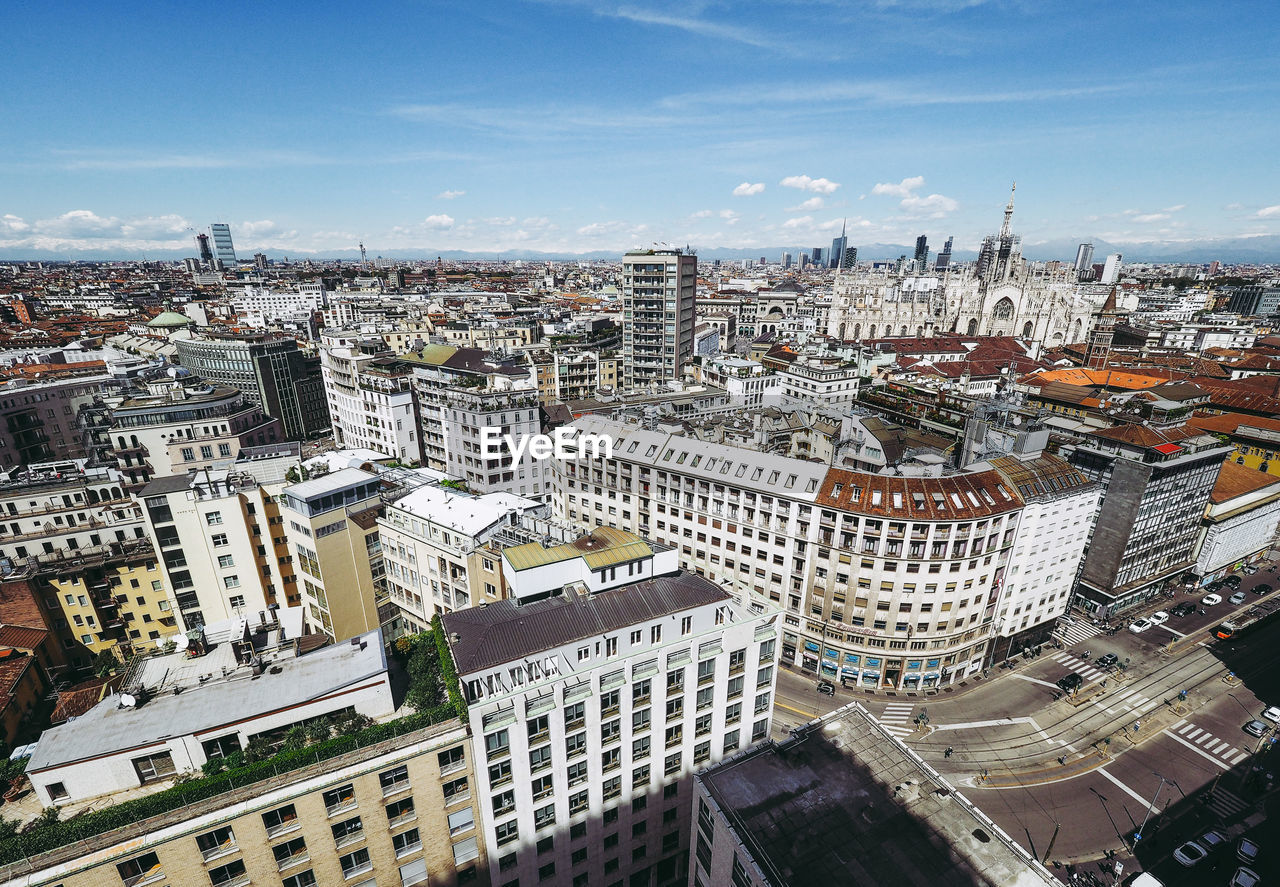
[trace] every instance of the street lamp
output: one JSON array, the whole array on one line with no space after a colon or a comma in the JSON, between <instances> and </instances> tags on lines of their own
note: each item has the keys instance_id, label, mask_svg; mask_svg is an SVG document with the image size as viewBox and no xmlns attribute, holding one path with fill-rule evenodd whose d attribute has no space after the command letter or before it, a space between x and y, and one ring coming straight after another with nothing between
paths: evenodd
<instances>
[{"instance_id":1,"label":"street lamp","mask_svg":"<svg viewBox=\"0 0 1280 887\"><path fill-rule=\"evenodd\" d=\"M1176 786L1176 782L1165 777L1158 773L1152 772L1161 780L1147 810L1142 823L1134 834L1133 839L1134 846L1141 840L1142 834L1160 793L1165 783L1167 782Z\"/></svg>"}]
</instances>

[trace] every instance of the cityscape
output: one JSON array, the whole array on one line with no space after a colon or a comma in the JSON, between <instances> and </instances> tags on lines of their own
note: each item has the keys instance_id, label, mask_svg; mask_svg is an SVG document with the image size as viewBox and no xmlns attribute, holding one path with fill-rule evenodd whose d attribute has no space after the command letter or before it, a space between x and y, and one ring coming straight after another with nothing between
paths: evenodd
<instances>
[{"instance_id":1,"label":"cityscape","mask_svg":"<svg viewBox=\"0 0 1280 887\"><path fill-rule=\"evenodd\" d=\"M1264 30L1178 2L1154 18L1123 7L1047 9L993 0L608 5L590 0L532 0L491 8L398 3L377 11L271 4L192 20L172 8L31 10L28 25L50 39L14 42L0 218L0 884L18 887L808 887L817 883L874 887L1255 887L1280 877L1280 191L1266 106L1276 90Z\"/></svg>"}]
</instances>

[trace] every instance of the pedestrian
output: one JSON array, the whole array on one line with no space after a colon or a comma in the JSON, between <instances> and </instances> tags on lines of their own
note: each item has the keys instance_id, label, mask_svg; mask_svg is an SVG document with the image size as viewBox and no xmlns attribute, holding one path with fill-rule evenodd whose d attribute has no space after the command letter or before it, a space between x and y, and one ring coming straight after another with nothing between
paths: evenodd
<instances>
[{"instance_id":1,"label":"pedestrian","mask_svg":"<svg viewBox=\"0 0 1280 887\"><path fill-rule=\"evenodd\" d=\"M944 750L944 757L949 758L953 755L953 747L949 746Z\"/></svg>"}]
</instances>

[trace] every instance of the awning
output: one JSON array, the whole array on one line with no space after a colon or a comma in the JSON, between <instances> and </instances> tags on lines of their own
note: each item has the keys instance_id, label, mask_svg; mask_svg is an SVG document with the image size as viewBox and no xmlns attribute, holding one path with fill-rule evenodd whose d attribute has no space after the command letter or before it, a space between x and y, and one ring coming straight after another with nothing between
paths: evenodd
<instances>
[{"instance_id":1,"label":"awning","mask_svg":"<svg viewBox=\"0 0 1280 887\"><path fill-rule=\"evenodd\" d=\"M836 665L832 663L823 662L821 668L822 672L834 675L837 671Z\"/></svg>"},{"instance_id":2,"label":"awning","mask_svg":"<svg viewBox=\"0 0 1280 887\"><path fill-rule=\"evenodd\" d=\"M937 672L927 672L922 676L927 679L937 679L941 675Z\"/></svg>"},{"instance_id":3,"label":"awning","mask_svg":"<svg viewBox=\"0 0 1280 887\"><path fill-rule=\"evenodd\" d=\"M815 652L815 653L819 651L819 647L818 643L811 641L805 641L804 647L806 651Z\"/></svg>"},{"instance_id":4,"label":"awning","mask_svg":"<svg viewBox=\"0 0 1280 887\"><path fill-rule=\"evenodd\" d=\"M855 665L859 663L859 655L855 654L845 653L845 661Z\"/></svg>"},{"instance_id":5,"label":"awning","mask_svg":"<svg viewBox=\"0 0 1280 887\"><path fill-rule=\"evenodd\" d=\"M865 671L865 669L862 673L862 677L868 679L876 679L878 680L880 676L880 672L876 671Z\"/></svg>"},{"instance_id":6,"label":"awning","mask_svg":"<svg viewBox=\"0 0 1280 887\"><path fill-rule=\"evenodd\" d=\"M840 657L838 651L830 649L824 649L823 654L826 658L837 659Z\"/></svg>"},{"instance_id":7,"label":"awning","mask_svg":"<svg viewBox=\"0 0 1280 887\"><path fill-rule=\"evenodd\" d=\"M846 666L841 669L844 676L848 677L857 678L859 673L858 668L851 668Z\"/></svg>"},{"instance_id":8,"label":"awning","mask_svg":"<svg viewBox=\"0 0 1280 887\"><path fill-rule=\"evenodd\" d=\"M916 674L909 674L904 677L904 681L909 681L907 682L915 681L919 681L921 678L921 676Z\"/></svg>"}]
</instances>

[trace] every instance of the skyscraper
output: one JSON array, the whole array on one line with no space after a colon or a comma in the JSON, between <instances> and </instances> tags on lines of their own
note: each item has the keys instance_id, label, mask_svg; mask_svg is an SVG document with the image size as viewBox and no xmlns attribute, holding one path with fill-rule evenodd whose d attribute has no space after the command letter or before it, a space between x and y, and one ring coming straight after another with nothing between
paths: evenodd
<instances>
[{"instance_id":1,"label":"skyscraper","mask_svg":"<svg viewBox=\"0 0 1280 887\"><path fill-rule=\"evenodd\" d=\"M915 266L916 270L921 271L925 270L929 250L928 247L927 236L923 234L917 237L914 258Z\"/></svg>"},{"instance_id":2,"label":"skyscraper","mask_svg":"<svg viewBox=\"0 0 1280 887\"><path fill-rule=\"evenodd\" d=\"M198 251L200 261L206 264L210 264L213 259L213 254L210 246L209 235L202 233L196 235L196 240Z\"/></svg>"},{"instance_id":3,"label":"skyscraper","mask_svg":"<svg viewBox=\"0 0 1280 887\"><path fill-rule=\"evenodd\" d=\"M823 247L814 247L811 256L813 264L818 267L822 267L823 263Z\"/></svg>"},{"instance_id":4,"label":"skyscraper","mask_svg":"<svg viewBox=\"0 0 1280 887\"><path fill-rule=\"evenodd\" d=\"M846 226L842 223L842 231L840 236L833 239L829 259L829 267L833 269L839 269L844 267L843 263L845 254L847 247Z\"/></svg>"},{"instance_id":5,"label":"skyscraper","mask_svg":"<svg viewBox=\"0 0 1280 887\"><path fill-rule=\"evenodd\" d=\"M938 253L934 266L936 270L946 270L949 266L951 258L954 237L948 237L946 242L942 251Z\"/></svg>"},{"instance_id":6,"label":"skyscraper","mask_svg":"<svg viewBox=\"0 0 1280 887\"><path fill-rule=\"evenodd\" d=\"M844 269L851 269L855 267L857 263L857 247L848 247L846 244L841 266Z\"/></svg>"},{"instance_id":7,"label":"skyscraper","mask_svg":"<svg viewBox=\"0 0 1280 887\"><path fill-rule=\"evenodd\" d=\"M230 230L229 225L224 223L215 223L211 225L211 230L216 258L225 263L235 265L237 261Z\"/></svg>"},{"instance_id":8,"label":"skyscraper","mask_svg":"<svg viewBox=\"0 0 1280 887\"><path fill-rule=\"evenodd\" d=\"M683 363L692 353L697 267L697 257L677 249L639 250L627 253L623 260L623 347L628 385L641 386L679 378Z\"/></svg>"},{"instance_id":9,"label":"skyscraper","mask_svg":"<svg viewBox=\"0 0 1280 887\"><path fill-rule=\"evenodd\" d=\"M1073 268L1078 272L1091 268L1094 248L1092 243L1085 242L1079 245Z\"/></svg>"},{"instance_id":10,"label":"skyscraper","mask_svg":"<svg viewBox=\"0 0 1280 887\"><path fill-rule=\"evenodd\" d=\"M1115 284L1119 280L1122 260L1122 255L1118 253L1107 256L1100 282L1107 285Z\"/></svg>"},{"instance_id":11,"label":"skyscraper","mask_svg":"<svg viewBox=\"0 0 1280 887\"><path fill-rule=\"evenodd\" d=\"M784 270L790 268L792 264L793 259L792 254L788 252L784 252L782 255L782 263Z\"/></svg>"}]
</instances>

